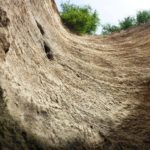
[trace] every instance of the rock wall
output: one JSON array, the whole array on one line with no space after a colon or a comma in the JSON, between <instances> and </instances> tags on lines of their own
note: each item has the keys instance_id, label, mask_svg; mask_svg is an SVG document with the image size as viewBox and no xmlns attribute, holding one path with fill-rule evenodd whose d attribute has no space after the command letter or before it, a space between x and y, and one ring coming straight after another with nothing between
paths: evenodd
<instances>
[{"instance_id":1,"label":"rock wall","mask_svg":"<svg viewBox=\"0 0 150 150\"><path fill-rule=\"evenodd\" d=\"M0 90L0 112L2 112L0 118L0 149L41 149L88 150L118 150L122 149L127 150L148 150L150 146L150 50L150 25L145 25L108 36L79 36L71 34L62 24L54 0L0 0Z\"/></svg>"}]
</instances>

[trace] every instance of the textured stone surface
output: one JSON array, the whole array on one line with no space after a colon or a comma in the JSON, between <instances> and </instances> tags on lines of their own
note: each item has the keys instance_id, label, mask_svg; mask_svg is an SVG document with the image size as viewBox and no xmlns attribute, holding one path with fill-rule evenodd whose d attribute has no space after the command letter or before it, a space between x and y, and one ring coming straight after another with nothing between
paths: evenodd
<instances>
[{"instance_id":1,"label":"textured stone surface","mask_svg":"<svg viewBox=\"0 0 150 150\"><path fill-rule=\"evenodd\" d=\"M0 18L0 103L1 112L0 123L0 149L32 149L41 149L90 150L122 150L148 150L150 146L150 48L150 26L146 25L104 37L98 36L77 36L70 33L62 26L56 6L53 0L0 0Z\"/></svg>"}]
</instances>

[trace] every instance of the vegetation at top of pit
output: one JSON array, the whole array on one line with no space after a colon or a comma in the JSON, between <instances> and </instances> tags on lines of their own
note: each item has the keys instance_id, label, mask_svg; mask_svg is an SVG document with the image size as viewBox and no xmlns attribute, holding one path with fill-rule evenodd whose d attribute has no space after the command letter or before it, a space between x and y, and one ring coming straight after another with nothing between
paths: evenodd
<instances>
[{"instance_id":1,"label":"vegetation at top of pit","mask_svg":"<svg viewBox=\"0 0 150 150\"><path fill-rule=\"evenodd\" d=\"M114 32L119 32L119 31L128 29L132 27L138 26L138 25L150 23L150 11L143 10L145 11L139 11L136 15L136 17L133 17L129 16L125 18L121 21L120 20L119 25L115 26L117 25L106 24L102 26L102 34L105 35L110 34Z\"/></svg>"},{"instance_id":2,"label":"vegetation at top of pit","mask_svg":"<svg viewBox=\"0 0 150 150\"><path fill-rule=\"evenodd\" d=\"M99 24L100 20L96 11L96 9L94 12L90 6L83 6L83 7L72 4L71 4L68 2L60 4L62 8L61 17L63 24L69 28L69 30L75 33L80 35L85 34L94 34Z\"/></svg>"},{"instance_id":3,"label":"vegetation at top of pit","mask_svg":"<svg viewBox=\"0 0 150 150\"><path fill-rule=\"evenodd\" d=\"M63 23L70 31L79 35L90 34L94 34L100 24L100 20L98 14L96 10L93 11L91 7L89 6L80 6L73 4L72 4L68 1L69 2L62 3L61 6L62 10L60 14ZM124 18L123 20L119 21L118 25L116 25L106 24L102 25L102 33L103 35L107 35L112 33L115 32L119 32L122 30L126 30L132 27L138 26L138 25L150 23L150 11L143 10L145 11L138 11L135 17L129 16Z\"/></svg>"}]
</instances>

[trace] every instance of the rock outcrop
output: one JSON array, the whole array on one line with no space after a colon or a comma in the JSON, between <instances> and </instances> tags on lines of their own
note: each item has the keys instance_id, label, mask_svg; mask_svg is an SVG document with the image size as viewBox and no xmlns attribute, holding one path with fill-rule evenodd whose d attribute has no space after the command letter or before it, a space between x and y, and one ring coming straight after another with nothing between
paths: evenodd
<instances>
[{"instance_id":1,"label":"rock outcrop","mask_svg":"<svg viewBox=\"0 0 150 150\"><path fill-rule=\"evenodd\" d=\"M8 149L19 150L23 149L44 150L56 149L67 150L147 150L150 148L150 51L150 25L145 25L108 36L81 36L73 35L63 27L54 0L0 0L0 114L0 149L4 150Z\"/></svg>"}]
</instances>

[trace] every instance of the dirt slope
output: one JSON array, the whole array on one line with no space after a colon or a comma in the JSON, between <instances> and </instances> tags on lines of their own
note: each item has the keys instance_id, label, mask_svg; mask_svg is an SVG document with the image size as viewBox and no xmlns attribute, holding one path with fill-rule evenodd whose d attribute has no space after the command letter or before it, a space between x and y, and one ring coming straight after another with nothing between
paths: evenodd
<instances>
[{"instance_id":1,"label":"dirt slope","mask_svg":"<svg viewBox=\"0 0 150 150\"><path fill-rule=\"evenodd\" d=\"M0 149L8 150L13 148L13 150L28 149L39 150L43 149L88 150L146 150L150 149L150 51L150 25L141 26L130 30L109 36L104 37L96 36L87 36L79 37L68 32L62 25L55 4L53 0L0 0L0 98Z\"/></svg>"}]
</instances>

